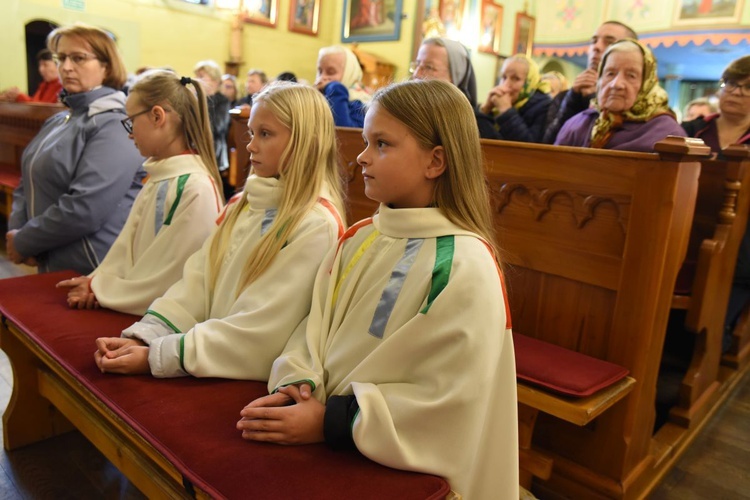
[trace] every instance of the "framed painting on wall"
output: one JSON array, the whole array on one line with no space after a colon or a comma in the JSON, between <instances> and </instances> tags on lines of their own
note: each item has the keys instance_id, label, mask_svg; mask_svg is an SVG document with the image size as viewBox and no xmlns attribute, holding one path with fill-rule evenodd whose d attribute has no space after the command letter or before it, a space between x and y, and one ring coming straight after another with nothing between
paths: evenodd
<instances>
[{"instance_id":1,"label":"framed painting on wall","mask_svg":"<svg viewBox=\"0 0 750 500\"><path fill-rule=\"evenodd\" d=\"M480 21L480 36L478 50L482 52L493 54L498 54L500 47L500 38L502 25L503 7L499 5L495 4L493 0L483 0Z\"/></svg>"},{"instance_id":2,"label":"framed painting on wall","mask_svg":"<svg viewBox=\"0 0 750 500\"><path fill-rule=\"evenodd\" d=\"M344 0L344 8L341 38L343 42L395 41L400 39L400 29L402 13L402 0Z\"/></svg>"},{"instance_id":3,"label":"framed painting on wall","mask_svg":"<svg viewBox=\"0 0 750 500\"><path fill-rule=\"evenodd\" d=\"M272 27L276 27L277 7L277 0L243 0L241 11L241 16L244 22Z\"/></svg>"},{"instance_id":4,"label":"framed painting on wall","mask_svg":"<svg viewBox=\"0 0 750 500\"><path fill-rule=\"evenodd\" d=\"M524 54L530 57L532 52L533 44L535 22L535 18L519 12L516 16L515 30L512 54Z\"/></svg>"},{"instance_id":5,"label":"framed painting on wall","mask_svg":"<svg viewBox=\"0 0 750 500\"><path fill-rule=\"evenodd\" d=\"M447 38L457 39L461 29L462 21L465 5L465 0L440 0L439 16L446 34Z\"/></svg>"},{"instance_id":6,"label":"framed painting on wall","mask_svg":"<svg viewBox=\"0 0 750 500\"><path fill-rule=\"evenodd\" d=\"M679 25L692 25L726 23L739 23L743 0L679 0L675 3L676 7L674 24Z\"/></svg>"},{"instance_id":7,"label":"framed painting on wall","mask_svg":"<svg viewBox=\"0 0 750 500\"><path fill-rule=\"evenodd\" d=\"M288 29L293 32L305 34L317 37L318 31L320 4L320 0L290 0L289 17Z\"/></svg>"}]
</instances>

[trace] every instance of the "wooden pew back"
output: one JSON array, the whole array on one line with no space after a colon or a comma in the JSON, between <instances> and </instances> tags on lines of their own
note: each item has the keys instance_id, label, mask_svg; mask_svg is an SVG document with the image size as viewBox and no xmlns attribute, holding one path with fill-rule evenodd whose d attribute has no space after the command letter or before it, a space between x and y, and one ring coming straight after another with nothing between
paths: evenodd
<instances>
[{"instance_id":1,"label":"wooden pew back","mask_svg":"<svg viewBox=\"0 0 750 500\"><path fill-rule=\"evenodd\" d=\"M686 260L672 303L673 309L686 309L685 335L694 335L694 348L690 365L680 388L678 405L670 411L670 420L683 427L693 427L704 419L719 397L719 375L725 317L739 249L747 224L750 207L750 161L750 147L738 145L726 149L726 160L705 160L702 164L697 200Z\"/></svg>"},{"instance_id":2,"label":"wooden pew back","mask_svg":"<svg viewBox=\"0 0 750 500\"><path fill-rule=\"evenodd\" d=\"M496 212L495 220L500 246L506 251L507 275L514 330L626 367L637 382L634 390L626 400L601 417L595 429L573 427L564 422L550 420L537 427L538 441L543 447L585 466L600 477L595 479L605 489L618 489L620 481L647 457L654 419L655 386L672 290L686 247L700 166L696 161L680 163L684 158L665 159L653 154L616 152L534 146L486 141L483 145Z\"/></svg>"},{"instance_id":3,"label":"wooden pew back","mask_svg":"<svg viewBox=\"0 0 750 500\"><path fill-rule=\"evenodd\" d=\"M47 118L65 109L61 104L0 102L0 197L0 209L7 219L10 215L12 207L12 193L20 180L21 172L21 157L24 149L38 132Z\"/></svg>"}]
</instances>

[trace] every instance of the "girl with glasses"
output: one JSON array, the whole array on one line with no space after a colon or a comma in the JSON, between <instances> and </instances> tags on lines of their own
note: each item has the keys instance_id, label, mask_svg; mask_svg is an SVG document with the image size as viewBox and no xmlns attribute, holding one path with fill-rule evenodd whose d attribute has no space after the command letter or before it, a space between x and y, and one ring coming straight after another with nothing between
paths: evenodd
<instances>
[{"instance_id":1,"label":"girl with glasses","mask_svg":"<svg viewBox=\"0 0 750 500\"><path fill-rule=\"evenodd\" d=\"M71 269L87 275L100 264L122 228L141 185L143 159L123 132L119 122L124 115L125 94L120 91L126 79L126 71L114 41L109 34L97 28L78 24L52 30L47 39L47 48L55 54L64 91L62 101L69 109L50 118L27 147L22 155L21 182L13 197L13 208L6 236L6 249L12 262L38 266L40 272Z\"/></svg>"},{"instance_id":2,"label":"girl with glasses","mask_svg":"<svg viewBox=\"0 0 750 500\"><path fill-rule=\"evenodd\" d=\"M137 198L122 231L102 263L89 275L62 281L57 287L69 287L68 304L74 308L91 308L100 306L132 314L144 315L150 303L164 294L169 287L181 278L183 265L190 255L199 249L212 230L223 204L220 176L215 159L205 94L199 82L189 78L180 78L170 71L154 70L144 74L132 87L124 109L130 114L121 122L141 154L148 159L143 166L150 178Z\"/></svg>"}]
</instances>

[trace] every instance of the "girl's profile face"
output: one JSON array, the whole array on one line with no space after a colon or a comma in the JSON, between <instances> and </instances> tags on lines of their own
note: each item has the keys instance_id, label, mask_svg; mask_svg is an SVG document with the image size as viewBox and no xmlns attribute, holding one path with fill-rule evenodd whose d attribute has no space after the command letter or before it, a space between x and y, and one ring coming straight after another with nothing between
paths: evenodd
<instances>
[{"instance_id":1,"label":"girl's profile face","mask_svg":"<svg viewBox=\"0 0 750 500\"><path fill-rule=\"evenodd\" d=\"M383 108L376 102L368 109L364 122L363 136L365 148L356 159L362 168L365 185L365 193L368 198L388 205L394 208L416 208L427 207L432 203L434 180L427 175L427 170L433 160L433 151L422 148L412 134L409 128Z\"/></svg>"},{"instance_id":2,"label":"girl's profile face","mask_svg":"<svg viewBox=\"0 0 750 500\"><path fill-rule=\"evenodd\" d=\"M136 147L145 158L156 156L158 151L158 141L154 141L153 135L154 129L150 121L150 109L141 102L136 92L131 92L127 98L125 105L125 111L132 125L132 132L128 135L134 142Z\"/></svg>"},{"instance_id":3,"label":"girl's profile face","mask_svg":"<svg viewBox=\"0 0 750 500\"><path fill-rule=\"evenodd\" d=\"M254 173L260 177L278 177L279 173L282 168L281 162L283 154L289 142L291 135L291 130L278 120L264 102L260 101L252 106L248 126L251 140L247 146L247 150L250 154L250 159Z\"/></svg>"}]
</instances>

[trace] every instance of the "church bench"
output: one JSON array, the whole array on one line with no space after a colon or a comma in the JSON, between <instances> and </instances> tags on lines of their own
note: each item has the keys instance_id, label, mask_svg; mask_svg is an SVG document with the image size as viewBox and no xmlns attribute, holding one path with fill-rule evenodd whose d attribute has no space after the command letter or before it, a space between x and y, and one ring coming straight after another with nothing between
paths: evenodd
<instances>
[{"instance_id":1,"label":"church bench","mask_svg":"<svg viewBox=\"0 0 750 500\"><path fill-rule=\"evenodd\" d=\"M14 373L14 386L10 404L3 417L4 444L7 451L77 428L148 497L251 498L446 498L451 490L442 478L391 469L372 462L356 452L335 452L325 445L281 446L244 441L235 427L241 408L250 401L268 392L264 382L193 378L155 379L150 376L123 376L100 373L94 363L95 337L117 335L139 317L103 310L72 310L67 307L65 291L54 288L55 282L74 275L70 271L0 280L0 345L10 358Z\"/></svg>"},{"instance_id":2,"label":"church bench","mask_svg":"<svg viewBox=\"0 0 750 500\"><path fill-rule=\"evenodd\" d=\"M706 418L718 399L722 383L720 369L725 317L738 253L747 223L750 209L750 146L737 144L724 150L725 160L706 159L702 163L697 199L685 264L680 272L672 301L672 309L686 311L685 333L694 336L694 347L689 367L680 387L678 403L670 410L669 420L686 427L695 426ZM656 151L667 151L670 144L659 144Z\"/></svg>"},{"instance_id":3,"label":"church bench","mask_svg":"<svg viewBox=\"0 0 750 500\"><path fill-rule=\"evenodd\" d=\"M750 304L746 304L732 333L732 342L728 351L722 356L722 364L739 372L743 373L750 368ZM743 187L739 190L750 189L750 147L746 145L734 145L724 150L724 155L731 164L741 163L744 168ZM740 206L741 201L738 197L736 211L738 217L743 216L748 217L749 210Z\"/></svg>"},{"instance_id":4,"label":"church bench","mask_svg":"<svg viewBox=\"0 0 750 500\"><path fill-rule=\"evenodd\" d=\"M20 181L21 173L21 157L23 150L26 146L37 133L47 118L66 108L59 104L0 102L0 195L2 199L0 207L4 216L9 218L12 208L12 194Z\"/></svg>"}]
</instances>

